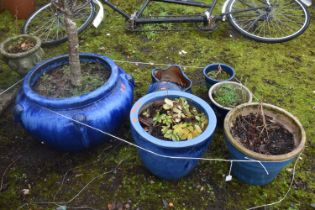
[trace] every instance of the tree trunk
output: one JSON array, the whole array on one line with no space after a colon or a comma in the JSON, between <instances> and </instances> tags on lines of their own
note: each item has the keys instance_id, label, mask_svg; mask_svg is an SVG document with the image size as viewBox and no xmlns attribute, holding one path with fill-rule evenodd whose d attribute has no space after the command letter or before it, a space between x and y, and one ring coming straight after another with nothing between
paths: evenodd
<instances>
[{"instance_id":1,"label":"tree trunk","mask_svg":"<svg viewBox=\"0 0 315 210\"><path fill-rule=\"evenodd\" d=\"M65 15L65 20L66 28L68 36L69 46L68 44L69 50L69 61L71 76L71 81L72 85L77 86L81 85L81 79L82 81L81 74L81 70L79 54L79 43L77 29L76 23L67 15Z\"/></svg>"}]
</instances>

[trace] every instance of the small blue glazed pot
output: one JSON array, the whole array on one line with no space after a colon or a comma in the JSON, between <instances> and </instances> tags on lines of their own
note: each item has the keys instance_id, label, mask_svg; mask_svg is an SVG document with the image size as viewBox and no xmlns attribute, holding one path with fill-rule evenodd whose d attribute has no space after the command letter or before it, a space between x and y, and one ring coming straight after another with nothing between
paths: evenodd
<instances>
[{"instance_id":1,"label":"small blue glazed pot","mask_svg":"<svg viewBox=\"0 0 315 210\"><path fill-rule=\"evenodd\" d=\"M182 91L158 91L146 95L138 100L132 107L130 115L130 119L132 135L137 145L145 149L161 155L180 157L190 157L197 158L202 157L211 141L216 125L216 117L210 106L204 101L198 97ZM156 138L145 131L142 127L139 121L139 115L144 108L156 101L164 100L164 98L168 98L172 99L182 97L187 99L189 103L205 113L208 119L208 125L202 134L190 140L175 142ZM198 161L197 160L177 159L173 159L166 157L161 157L144 150L138 149L138 152L145 167L155 175L163 179L170 180L176 180L188 174L196 165Z\"/></svg>"},{"instance_id":2,"label":"small blue glazed pot","mask_svg":"<svg viewBox=\"0 0 315 210\"><path fill-rule=\"evenodd\" d=\"M216 64L211 64L206 66L203 70L203 72L205 79L206 84L208 89L213 85L219 82L226 81L230 81L234 79L235 75L235 70L230 66L226 64L214 63ZM226 80L217 80L208 76L208 74L210 71L214 71L218 70L220 64L222 70L229 74L231 76Z\"/></svg>"},{"instance_id":3,"label":"small blue glazed pot","mask_svg":"<svg viewBox=\"0 0 315 210\"><path fill-rule=\"evenodd\" d=\"M151 73L152 81L151 85L149 86L148 93L155 92L153 91L170 90L179 90L191 93L192 91L192 82L184 72L180 66L178 65L173 65L166 69L153 69Z\"/></svg>"},{"instance_id":4,"label":"small blue glazed pot","mask_svg":"<svg viewBox=\"0 0 315 210\"><path fill-rule=\"evenodd\" d=\"M282 169L284 167L290 163L301 153L304 148L306 140L306 135L303 127L299 121L291 114L281 108L268 104L263 104L264 114L273 118L274 120L283 125L294 135L295 149L286 154L278 155L268 155L257 153L248 149L241 144L239 140L235 139L231 133L231 129L234 125L236 118L241 115L247 115L250 113L261 113L260 103L249 103L240 105L230 111L227 115L224 122L225 143L230 153L230 158L236 160L257 160L257 162L233 162L232 169L232 174L238 178L242 182L253 185L265 185L273 181Z\"/></svg>"},{"instance_id":5,"label":"small blue glazed pot","mask_svg":"<svg viewBox=\"0 0 315 210\"><path fill-rule=\"evenodd\" d=\"M134 85L132 77L119 68L113 61L106 57L92 53L80 53L80 62L96 62L105 66L111 73L107 81L101 86L92 92L78 96L66 98L53 98L40 95L32 89L35 84L42 75L47 72L69 63L68 55L63 55L49 59L37 65L26 75L23 85L16 98L15 117L27 131L38 139L61 150L68 151L79 151L104 142L108 138L99 132L86 127L78 122L84 123L97 128L103 131L111 133L115 131L127 117L133 102L133 91ZM66 116L66 118L60 115Z\"/></svg>"},{"instance_id":6,"label":"small blue glazed pot","mask_svg":"<svg viewBox=\"0 0 315 210\"><path fill-rule=\"evenodd\" d=\"M248 103L252 102L252 94L250 90L248 88L241 84L236 82L228 81L225 81L217 83L210 88L208 93L210 100L211 106L214 110L217 116L218 120L218 123L221 127L223 124L223 122L226 115L233 107L230 107L224 106L220 104L214 99L214 95L217 90L224 85L228 85L240 91L244 97L244 103Z\"/></svg>"}]
</instances>

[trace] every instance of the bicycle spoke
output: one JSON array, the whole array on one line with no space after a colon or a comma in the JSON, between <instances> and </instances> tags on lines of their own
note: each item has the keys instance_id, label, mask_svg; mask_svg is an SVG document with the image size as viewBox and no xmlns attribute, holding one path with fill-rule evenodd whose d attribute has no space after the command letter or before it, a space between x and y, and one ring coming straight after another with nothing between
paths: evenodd
<instances>
[{"instance_id":1,"label":"bicycle spoke","mask_svg":"<svg viewBox=\"0 0 315 210\"><path fill-rule=\"evenodd\" d=\"M251 36L268 40L286 39L288 37L293 36L304 28L306 23L307 14L302 5L297 1L293 0L289 1L285 0L270 0L270 6L267 6L267 2L262 2L262 0L253 0L249 1L241 0L232 0L229 10L230 14L229 15L230 20L234 23L233 25L246 34L248 34ZM255 12L251 11L247 11L247 8L258 7L261 5L266 5L266 6L256 10ZM238 14L234 14L237 10ZM242 10L244 12L238 12Z\"/></svg>"},{"instance_id":2,"label":"bicycle spoke","mask_svg":"<svg viewBox=\"0 0 315 210\"><path fill-rule=\"evenodd\" d=\"M38 35L40 33L38 32L45 31L47 29L47 25L51 23L52 21L53 23L53 19L51 19L47 22L45 23L47 24L43 25L36 30L32 32L31 33L35 35Z\"/></svg>"},{"instance_id":3,"label":"bicycle spoke","mask_svg":"<svg viewBox=\"0 0 315 210\"><path fill-rule=\"evenodd\" d=\"M56 11L51 5L52 4L47 4L38 10L28 19L23 27L23 33L32 34L41 38L42 40L42 44L47 46L52 44L61 42L66 41L67 36L63 19L64 19L63 14ZM79 4L78 8L80 8L79 14L73 17L74 22L77 24L78 30L80 32L86 28L93 20L95 16L95 5L91 2L87 4L81 5L81 9ZM71 2L73 3L80 4L76 0Z\"/></svg>"}]
</instances>

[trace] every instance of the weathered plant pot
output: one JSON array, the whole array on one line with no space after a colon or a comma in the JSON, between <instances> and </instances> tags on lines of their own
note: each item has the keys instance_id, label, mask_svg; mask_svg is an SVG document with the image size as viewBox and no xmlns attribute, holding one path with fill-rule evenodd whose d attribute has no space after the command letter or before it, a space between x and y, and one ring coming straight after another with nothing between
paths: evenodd
<instances>
[{"instance_id":1,"label":"weathered plant pot","mask_svg":"<svg viewBox=\"0 0 315 210\"><path fill-rule=\"evenodd\" d=\"M177 65L173 65L166 69L153 69L151 75L152 79L152 83L149 87L148 93L155 92L153 91L168 90L179 90L191 93L192 91L192 82L184 72L181 67Z\"/></svg>"},{"instance_id":2,"label":"weathered plant pot","mask_svg":"<svg viewBox=\"0 0 315 210\"><path fill-rule=\"evenodd\" d=\"M79 151L99 144L107 140L109 137L95 130L89 128L79 123L81 122L106 132L113 133L119 128L129 114L132 105L134 84L131 76L127 74L112 61L107 57L91 53L80 53L80 62L97 62L107 67L111 72L110 76L104 84L95 90L87 94L66 98L53 98L40 95L33 90L34 85L44 73L52 71L61 66L69 63L69 59L68 55L63 55L49 59L36 66L26 75L22 88L18 94L16 101L15 112L16 118L28 132L39 140L62 150L69 151Z\"/></svg>"},{"instance_id":3,"label":"weathered plant pot","mask_svg":"<svg viewBox=\"0 0 315 210\"><path fill-rule=\"evenodd\" d=\"M273 117L275 121L281 124L293 134L294 138L294 143L295 149L286 154L278 155L266 155L255 152L246 148L236 139L231 135L231 129L235 122L237 116L244 115L251 113L258 113L261 111L260 107L261 103L250 103L239 105L228 113L225 119L224 124L225 142L230 153L231 159L244 160L253 159L262 162L233 162L232 173L235 176L241 181L248 184L257 185L264 185L274 180L283 167L284 167L290 163L301 153L304 148L306 140L306 135L303 127L296 117L288 112L276 106L268 104L263 104L264 113L269 116ZM264 166L266 170L263 167Z\"/></svg>"},{"instance_id":4,"label":"weathered plant pot","mask_svg":"<svg viewBox=\"0 0 315 210\"><path fill-rule=\"evenodd\" d=\"M226 81L230 81L234 79L235 75L235 70L230 66L226 64L216 63L215 64L211 64L206 66L203 70L203 73L204 75L207 88L208 89L213 85L219 82ZM214 71L218 70L219 66L220 65L223 71L227 73L227 74L231 76L226 80L217 80L213 78L208 76L208 74L210 71Z\"/></svg>"},{"instance_id":5,"label":"weathered plant pot","mask_svg":"<svg viewBox=\"0 0 315 210\"><path fill-rule=\"evenodd\" d=\"M208 94L210 99L211 105L211 106L214 110L217 116L219 122L220 121L222 124L226 114L234 107L227 107L220 104L216 101L215 101L213 96L215 92L220 86L228 84L240 90L244 95L244 103L248 103L252 102L252 94L250 90L248 88L241 84L236 82L228 81L225 81L217 83L210 88Z\"/></svg>"},{"instance_id":6,"label":"weathered plant pot","mask_svg":"<svg viewBox=\"0 0 315 210\"><path fill-rule=\"evenodd\" d=\"M216 125L216 117L210 106L204 101L198 97L186 92L169 90L171 91L159 91L148 94L138 100L133 106L131 110L130 117L131 129L133 138L138 146L156 153L167 156L184 157L190 157L197 158L202 157L211 141ZM189 103L197 108L201 111L204 112L208 120L208 125L204 131L198 136L192 139L178 142L164 140L156 138L145 131L142 127L139 121L139 116L140 112L153 102L163 100L167 97L167 98L172 99L182 97L186 98ZM138 149L138 152L145 167L155 175L163 179L170 180L176 180L190 173L197 164L198 160L178 159L173 159L166 157L161 157L144 150Z\"/></svg>"},{"instance_id":7,"label":"weathered plant pot","mask_svg":"<svg viewBox=\"0 0 315 210\"><path fill-rule=\"evenodd\" d=\"M25 35L21 35L9 38L2 43L1 42L0 48L0 52L6 59L8 64L12 70L17 70L21 75L25 75L35 64L42 60L42 55L43 57L44 52L41 47L41 40L37 37L29 35L23 34ZM29 39L35 42L35 46L27 51L26 52L16 53L10 53L7 51L8 45L20 38L24 38Z\"/></svg>"}]
</instances>

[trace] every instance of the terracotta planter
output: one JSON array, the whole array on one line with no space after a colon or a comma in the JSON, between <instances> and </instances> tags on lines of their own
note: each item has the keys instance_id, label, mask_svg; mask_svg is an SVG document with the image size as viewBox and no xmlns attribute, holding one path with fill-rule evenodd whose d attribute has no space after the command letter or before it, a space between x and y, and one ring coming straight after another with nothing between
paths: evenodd
<instances>
[{"instance_id":1,"label":"terracotta planter","mask_svg":"<svg viewBox=\"0 0 315 210\"><path fill-rule=\"evenodd\" d=\"M4 0L0 0L0 14L3 10L4 12L5 7L4 9Z\"/></svg>"},{"instance_id":2,"label":"terracotta planter","mask_svg":"<svg viewBox=\"0 0 315 210\"><path fill-rule=\"evenodd\" d=\"M31 15L35 10L35 0L0 0L3 2L4 6L4 8L9 10L12 15L19 19L25 19ZM0 7L1 9L1 5Z\"/></svg>"}]
</instances>

